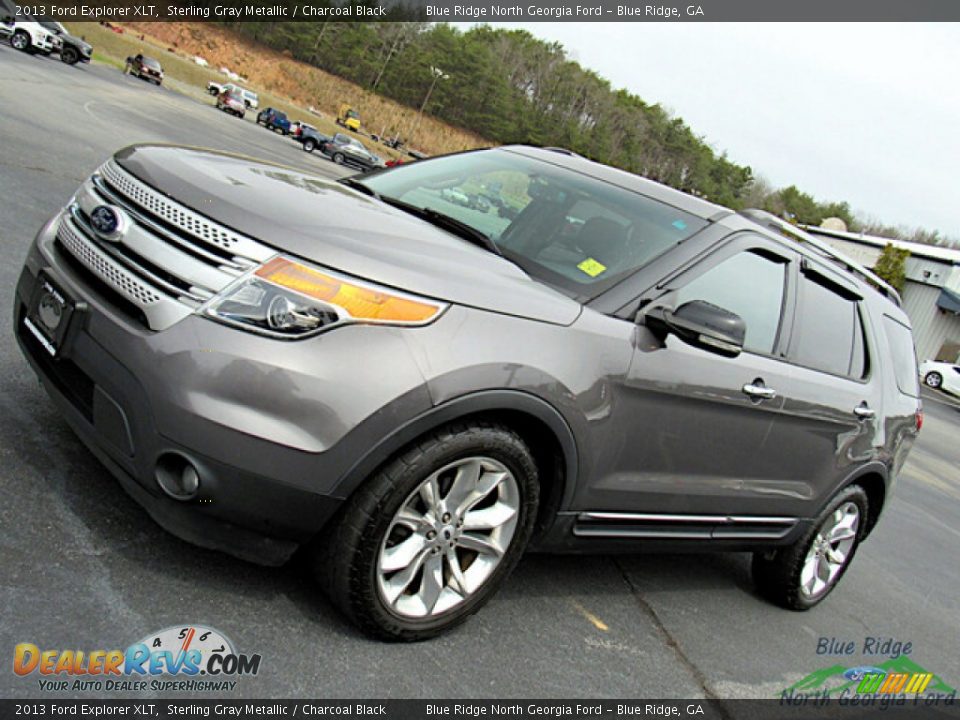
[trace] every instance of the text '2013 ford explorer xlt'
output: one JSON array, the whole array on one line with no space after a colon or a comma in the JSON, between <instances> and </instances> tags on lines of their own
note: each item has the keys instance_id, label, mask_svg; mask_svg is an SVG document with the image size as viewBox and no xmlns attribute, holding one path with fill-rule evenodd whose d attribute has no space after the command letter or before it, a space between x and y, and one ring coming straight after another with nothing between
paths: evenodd
<instances>
[{"instance_id":1,"label":"text '2013 ford explorer xlt'","mask_svg":"<svg viewBox=\"0 0 960 720\"><path fill-rule=\"evenodd\" d=\"M15 318L19 343L44 385L84 442L161 525L195 543L265 563L282 563L301 545L314 555L320 578L337 604L366 631L385 638L427 638L464 620L491 596L528 546L545 551L616 551L658 547L753 551L756 586L769 599L795 610L814 606L832 590L880 515L922 420L911 330L896 293L868 272L772 217L730 211L632 175L555 150L510 147L441 157L337 183L250 159L185 148L142 146L123 149L103 165L39 233L30 251L16 291Z\"/></svg>"}]
</instances>

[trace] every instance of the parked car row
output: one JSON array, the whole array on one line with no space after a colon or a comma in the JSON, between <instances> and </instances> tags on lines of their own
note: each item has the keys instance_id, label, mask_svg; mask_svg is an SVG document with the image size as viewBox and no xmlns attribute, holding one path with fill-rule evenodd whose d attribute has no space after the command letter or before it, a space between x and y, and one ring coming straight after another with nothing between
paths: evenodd
<instances>
[{"instance_id":1,"label":"parked car row","mask_svg":"<svg viewBox=\"0 0 960 720\"><path fill-rule=\"evenodd\" d=\"M64 63L72 65L77 63L90 61L93 49L91 45L67 32L66 28L58 22L44 20L27 16L28 20L16 20L11 16L7 16L0 23L0 37L8 39L12 47L20 51L46 55L57 54Z\"/></svg>"}]
</instances>

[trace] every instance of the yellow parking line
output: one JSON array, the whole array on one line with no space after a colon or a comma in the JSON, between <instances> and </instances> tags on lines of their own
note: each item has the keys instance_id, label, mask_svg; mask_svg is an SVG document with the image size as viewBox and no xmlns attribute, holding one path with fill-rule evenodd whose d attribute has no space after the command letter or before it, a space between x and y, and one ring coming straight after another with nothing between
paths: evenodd
<instances>
[{"instance_id":1,"label":"yellow parking line","mask_svg":"<svg viewBox=\"0 0 960 720\"><path fill-rule=\"evenodd\" d=\"M576 601L571 602L576 609L597 629L604 632L609 632L609 627L600 618L586 609L583 605Z\"/></svg>"}]
</instances>

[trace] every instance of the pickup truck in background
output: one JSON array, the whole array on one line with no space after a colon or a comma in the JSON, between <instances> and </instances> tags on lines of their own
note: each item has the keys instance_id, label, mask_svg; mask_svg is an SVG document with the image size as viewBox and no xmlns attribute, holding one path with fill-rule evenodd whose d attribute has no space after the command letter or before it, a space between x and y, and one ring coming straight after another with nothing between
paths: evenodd
<instances>
[{"instance_id":1,"label":"pickup truck in background","mask_svg":"<svg viewBox=\"0 0 960 720\"><path fill-rule=\"evenodd\" d=\"M300 143L304 151L311 153L316 149L323 146L323 144L328 142L333 138L320 132L313 126L299 121L292 124L291 135L293 139Z\"/></svg>"},{"instance_id":2,"label":"pickup truck in background","mask_svg":"<svg viewBox=\"0 0 960 720\"><path fill-rule=\"evenodd\" d=\"M141 79L145 79L156 84L159 87L162 83L164 75L161 64L155 59L138 53L137 55L126 59L124 73L136 76Z\"/></svg>"}]
</instances>

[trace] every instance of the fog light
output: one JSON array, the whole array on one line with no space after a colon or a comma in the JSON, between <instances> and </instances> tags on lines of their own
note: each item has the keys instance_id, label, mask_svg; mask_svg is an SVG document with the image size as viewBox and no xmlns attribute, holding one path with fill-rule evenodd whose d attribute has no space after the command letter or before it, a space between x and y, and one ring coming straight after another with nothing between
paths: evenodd
<instances>
[{"instance_id":1,"label":"fog light","mask_svg":"<svg viewBox=\"0 0 960 720\"><path fill-rule=\"evenodd\" d=\"M179 454L167 453L158 460L155 473L155 477L158 485L167 495L177 500L184 501L189 500L196 496L200 486L200 475L198 469L188 460Z\"/></svg>"}]
</instances>

